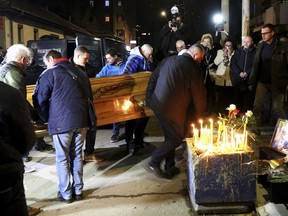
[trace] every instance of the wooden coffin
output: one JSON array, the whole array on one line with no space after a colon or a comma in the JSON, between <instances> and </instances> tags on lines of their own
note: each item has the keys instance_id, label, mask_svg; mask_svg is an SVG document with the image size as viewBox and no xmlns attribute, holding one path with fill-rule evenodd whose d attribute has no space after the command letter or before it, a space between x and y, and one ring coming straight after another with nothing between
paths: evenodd
<instances>
[{"instance_id":1,"label":"wooden coffin","mask_svg":"<svg viewBox=\"0 0 288 216\"><path fill-rule=\"evenodd\" d=\"M134 74L118 76L97 78L90 78L93 93L94 105L96 110L97 120L97 124L98 126L139 118L147 116L152 116L153 114L152 110L151 110L145 106L142 106L142 102L145 98L146 90L147 86L151 73L152 72L142 72ZM27 100L33 105L32 100L32 96L34 89L35 85L28 85L27 88ZM39 135L41 131L36 131L37 135Z\"/></svg>"}]
</instances>

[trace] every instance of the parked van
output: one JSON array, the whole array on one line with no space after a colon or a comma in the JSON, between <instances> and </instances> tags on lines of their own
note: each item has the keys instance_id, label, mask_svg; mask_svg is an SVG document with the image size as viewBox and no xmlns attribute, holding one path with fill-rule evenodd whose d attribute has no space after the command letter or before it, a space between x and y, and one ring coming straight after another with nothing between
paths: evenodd
<instances>
[{"instance_id":1,"label":"parked van","mask_svg":"<svg viewBox=\"0 0 288 216\"><path fill-rule=\"evenodd\" d=\"M37 40L30 40L27 42L27 46L34 50L34 57L37 64L45 68L46 67L43 61L43 57L47 51L53 49L59 51L63 57L69 58L73 56L73 53L76 46L83 45L89 49L90 53L89 63L93 66L95 71L99 72L106 63L105 54L108 49L113 48L121 52L124 58L127 57L128 53L126 49L126 44L118 38L108 37L87 37L81 36L83 37L76 37L75 40L61 39L54 39L48 38Z\"/></svg>"}]
</instances>

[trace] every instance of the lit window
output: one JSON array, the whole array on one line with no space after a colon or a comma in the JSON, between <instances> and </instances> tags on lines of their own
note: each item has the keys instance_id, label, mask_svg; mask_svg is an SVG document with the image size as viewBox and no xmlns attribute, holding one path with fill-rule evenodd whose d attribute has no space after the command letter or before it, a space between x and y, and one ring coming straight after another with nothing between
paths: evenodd
<instances>
[{"instance_id":1,"label":"lit window","mask_svg":"<svg viewBox=\"0 0 288 216\"><path fill-rule=\"evenodd\" d=\"M110 6L110 0L105 0L105 6L108 7Z\"/></svg>"},{"instance_id":2,"label":"lit window","mask_svg":"<svg viewBox=\"0 0 288 216\"><path fill-rule=\"evenodd\" d=\"M105 17L105 22L110 22L110 17L108 16Z\"/></svg>"},{"instance_id":3,"label":"lit window","mask_svg":"<svg viewBox=\"0 0 288 216\"><path fill-rule=\"evenodd\" d=\"M122 5L122 1L118 1L118 6L121 7Z\"/></svg>"},{"instance_id":4,"label":"lit window","mask_svg":"<svg viewBox=\"0 0 288 216\"><path fill-rule=\"evenodd\" d=\"M90 0L90 6L94 7L94 0Z\"/></svg>"}]
</instances>

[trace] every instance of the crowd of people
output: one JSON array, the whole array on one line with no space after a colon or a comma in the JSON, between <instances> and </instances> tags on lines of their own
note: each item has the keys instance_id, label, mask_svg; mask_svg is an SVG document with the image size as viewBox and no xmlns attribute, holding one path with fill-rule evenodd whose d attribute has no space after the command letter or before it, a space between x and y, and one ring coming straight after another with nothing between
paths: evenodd
<instances>
[{"instance_id":1,"label":"crowd of people","mask_svg":"<svg viewBox=\"0 0 288 216\"><path fill-rule=\"evenodd\" d=\"M187 136L187 123L201 117L214 117L225 112L226 107L233 103L242 111L252 110L260 127L263 123L263 108L267 102L266 98L270 95L269 103L276 118L286 118L285 112L283 108L283 98L287 89L288 79L288 45L276 36L275 27L271 24L264 24L261 30L262 41L255 46L251 37L247 36L243 38L242 46L238 48L232 39L227 36L225 40L215 42L211 34L204 34L199 41L189 46L186 42L184 31L184 25L178 16L175 25L169 22L162 31L163 42L161 46L164 58L155 66L153 62L153 47L147 43L132 49L127 59L115 48L108 49L105 56L107 64L98 73L89 63L89 50L84 46L77 46L74 51L74 55L70 59L64 58L57 50L50 50L44 55L43 59L47 69L39 68L33 60L33 52L23 45L19 44L12 45L7 51L0 68L1 102L0 137L1 159L0 169L1 181L0 195L1 199L9 193L10 199L5 201L7 214L16 211L21 211L23 215L27 215L27 209L23 185L23 162L33 146L37 149L42 151L48 148L43 139L36 139L31 120L47 122L49 134L52 138L56 156L56 165L59 181L58 200L68 203L83 199L83 161L103 161L95 152L96 128L89 128L89 121L87 100L93 100L92 91L89 78L124 75L149 71L153 72L148 83L146 95L146 105L152 109L160 124L164 134L164 141L153 153L145 169L160 178L170 179L181 172L175 165L175 150L183 143L183 139ZM125 139L127 146L127 153L133 155L149 144L144 141L145 129L150 117L136 119L125 121ZM27 84L36 84L33 96L34 109L25 102ZM116 142L120 140L120 123L114 122L112 131L111 142ZM14 106L17 110L12 112L10 108ZM160 164L164 161L164 171ZM8 175L12 181L6 181ZM14 166L7 171L7 166ZM15 208L15 202L19 208Z\"/></svg>"}]
</instances>

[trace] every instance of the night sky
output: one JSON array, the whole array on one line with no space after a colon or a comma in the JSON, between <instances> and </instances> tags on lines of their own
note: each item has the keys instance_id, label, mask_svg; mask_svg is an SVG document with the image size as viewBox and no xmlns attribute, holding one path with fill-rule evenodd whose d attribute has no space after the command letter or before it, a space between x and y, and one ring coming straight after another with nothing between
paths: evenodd
<instances>
[{"instance_id":1,"label":"night sky","mask_svg":"<svg viewBox=\"0 0 288 216\"><path fill-rule=\"evenodd\" d=\"M132 13L133 15L132 19L135 19L136 24L140 25L139 31L153 34L144 42L150 43L155 49L160 43L160 39L159 35L160 31L163 27L171 18L170 10L173 5L177 5L182 15L182 20L188 30L189 40L191 44L201 39L202 34L209 33L215 36L214 25L212 18L215 13L221 11L221 0L124 0L128 8L126 15ZM28 0L31 2L46 7L66 19L71 15L71 10L76 8L73 5L80 1L76 0L52 0L48 1L44 0ZM233 35L236 41L240 42L241 28L241 1L230 1L230 35ZM167 18L161 16L161 11L166 10ZM86 0L85 1L81 1L84 5L90 2ZM76 7L80 10L82 7ZM133 1L133 4L130 3Z\"/></svg>"},{"instance_id":2,"label":"night sky","mask_svg":"<svg viewBox=\"0 0 288 216\"><path fill-rule=\"evenodd\" d=\"M221 12L221 0L202 0L198 1L192 0L181 1L181 2L185 2L185 5L179 5L179 8L182 15L182 20L186 26L189 30L189 42L194 43L201 39L202 34L209 33L215 36L214 25L212 20L213 14ZM136 18L137 22L141 27L141 31L146 32L151 32L153 36L150 43L156 46L160 44L159 35L160 31L170 18L170 16L167 16L168 20L160 15L162 10L166 11L167 15L170 15L170 9L175 3L180 1L166 0L147 0L145 1L137 2L138 8L136 8L137 12L137 17ZM233 37L238 43L240 41L241 31L241 1L230 1L230 33Z\"/></svg>"}]
</instances>

